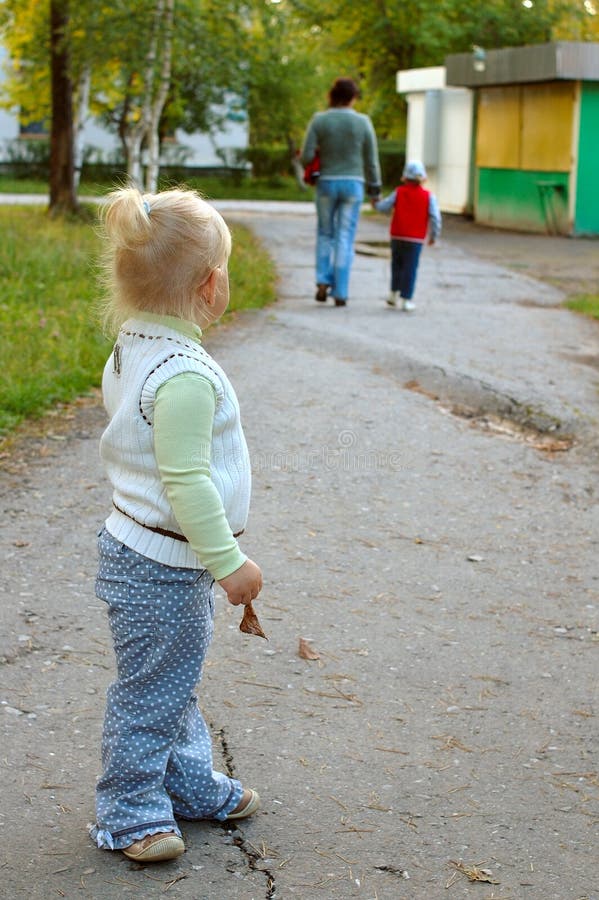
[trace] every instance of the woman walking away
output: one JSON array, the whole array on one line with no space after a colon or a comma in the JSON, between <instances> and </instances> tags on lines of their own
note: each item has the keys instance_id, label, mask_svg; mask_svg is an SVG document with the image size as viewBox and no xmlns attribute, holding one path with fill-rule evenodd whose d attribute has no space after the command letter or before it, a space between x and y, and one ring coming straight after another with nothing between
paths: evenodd
<instances>
[{"instance_id":1,"label":"woman walking away","mask_svg":"<svg viewBox=\"0 0 599 900\"><path fill-rule=\"evenodd\" d=\"M103 772L96 786L96 824L90 832L100 848L120 851L138 863L173 859L185 851L177 819L240 819L258 810L259 794L212 768L211 737L193 694L213 632L214 603L213 584L216 579L233 605L247 604L259 594L263 582L259 567L242 553L236 539L245 527L250 497L250 465L235 393L222 368L202 349L200 328L221 317L229 303L228 261L231 245L230 232L220 215L194 192L178 190L143 195L134 189L121 189L111 194L104 219L112 293L106 315L122 326L103 373L103 399L110 421L101 439L100 453L112 485L113 509L99 535L100 563L95 593L107 604L117 663L117 678L108 690L102 745Z\"/></svg>"},{"instance_id":2,"label":"woman walking away","mask_svg":"<svg viewBox=\"0 0 599 900\"><path fill-rule=\"evenodd\" d=\"M365 188L369 196L376 198L380 195L381 178L376 135L370 118L352 108L360 93L357 84L350 78L337 78L329 93L329 110L315 114L308 126L301 155L302 164L307 166L320 154L320 172L316 188L317 230L316 265L317 301L325 302L329 293L333 298L336 306L345 306L348 299L350 275L353 260L355 235Z\"/></svg>"}]
</instances>

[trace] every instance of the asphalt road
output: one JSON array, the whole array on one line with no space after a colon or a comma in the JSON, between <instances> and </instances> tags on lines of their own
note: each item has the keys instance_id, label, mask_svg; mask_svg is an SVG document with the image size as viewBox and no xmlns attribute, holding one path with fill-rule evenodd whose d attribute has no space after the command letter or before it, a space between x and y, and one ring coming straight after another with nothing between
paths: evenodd
<instances>
[{"instance_id":1,"label":"asphalt road","mask_svg":"<svg viewBox=\"0 0 599 900\"><path fill-rule=\"evenodd\" d=\"M598 900L599 773L597 763L599 573L597 565L597 327L560 308L563 291L510 267L506 250L490 255L489 243L449 223L441 246L424 253L413 316L386 308L385 220L362 218L350 305L342 310L313 303L313 217L310 210L224 208L227 218L254 226L274 255L280 270L280 300L270 309L245 315L208 335L206 343L237 386L254 468L253 506L244 549L264 567L265 587L257 608L269 643L238 632L239 613L219 598L215 638L200 690L201 704L213 730L216 762L262 794L263 811L234 830L206 822L183 825L188 851L177 861L145 868L93 847L85 830L92 817L104 694L114 669L103 604L94 598L95 535L109 507L109 492L96 455L105 416L94 397L49 418L2 463L0 543L5 561L1 603L4 663L0 668L2 744L2 893L7 897L176 897L198 900L313 900L454 900ZM300 658L299 638L307 640L317 659Z\"/></svg>"}]
</instances>

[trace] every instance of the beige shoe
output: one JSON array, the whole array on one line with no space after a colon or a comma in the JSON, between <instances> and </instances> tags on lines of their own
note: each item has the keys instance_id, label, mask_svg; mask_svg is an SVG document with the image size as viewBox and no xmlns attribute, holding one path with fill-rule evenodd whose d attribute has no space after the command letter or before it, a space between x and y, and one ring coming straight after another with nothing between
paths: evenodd
<instances>
[{"instance_id":1,"label":"beige shoe","mask_svg":"<svg viewBox=\"0 0 599 900\"><path fill-rule=\"evenodd\" d=\"M260 797L256 791L249 789L245 789L241 800L235 810L226 817L226 820L233 820L246 818L254 814L260 808Z\"/></svg>"},{"instance_id":2,"label":"beige shoe","mask_svg":"<svg viewBox=\"0 0 599 900\"><path fill-rule=\"evenodd\" d=\"M167 833L158 833L154 835L149 835L125 848L121 851L127 858L139 862L156 862L174 859L183 854L185 847L183 840L172 832Z\"/></svg>"}]
</instances>

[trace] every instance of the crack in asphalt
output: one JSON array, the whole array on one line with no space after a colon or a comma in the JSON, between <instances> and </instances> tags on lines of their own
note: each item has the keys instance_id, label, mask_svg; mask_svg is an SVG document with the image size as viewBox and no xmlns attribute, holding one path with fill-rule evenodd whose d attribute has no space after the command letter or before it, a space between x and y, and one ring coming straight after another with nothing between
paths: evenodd
<instances>
[{"instance_id":1,"label":"crack in asphalt","mask_svg":"<svg viewBox=\"0 0 599 900\"><path fill-rule=\"evenodd\" d=\"M474 374L458 371L412 356L408 351L379 347L375 373L401 382L404 387L416 383L433 399L449 406L452 413L460 417L472 418L477 416L494 415L537 434L582 441L589 446L596 444L596 422L578 410L550 411L540 398L525 401ZM317 350L309 343L303 348L320 356L324 348L339 356L350 351L353 359L371 362L368 344L360 336L338 332L321 335ZM279 313L277 340L283 345L289 340L287 330L293 326L295 343L299 332L314 333L312 324L294 320ZM459 409L467 411L465 417Z\"/></svg>"},{"instance_id":2,"label":"crack in asphalt","mask_svg":"<svg viewBox=\"0 0 599 900\"><path fill-rule=\"evenodd\" d=\"M276 880L273 872L260 864L263 860L263 856L246 840L239 825L235 823L234 827L239 833L233 837L233 844L241 851L250 870L265 876L266 880L266 887L265 900L275 900L276 894ZM228 743L224 727L217 728L211 722L211 729L220 745L226 773L230 778L236 778L233 756ZM231 823L223 822L223 827L230 831Z\"/></svg>"}]
</instances>

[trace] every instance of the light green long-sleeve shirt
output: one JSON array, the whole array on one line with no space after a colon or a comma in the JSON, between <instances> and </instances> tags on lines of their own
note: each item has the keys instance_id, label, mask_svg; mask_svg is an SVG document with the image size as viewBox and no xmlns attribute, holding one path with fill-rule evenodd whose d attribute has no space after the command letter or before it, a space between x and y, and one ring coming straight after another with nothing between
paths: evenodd
<instances>
[{"instance_id":1,"label":"light green long-sleeve shirt","mask_svg":"<svg viewBox=\"0 0 599 900\"><path fill-rule=\"evenodd\" d=\"M165 487L168 499L182 532L204 565L217 581L238 570L247 558L241 551L228 523L220 496L210 476L211 440L216 401L215 389L207 378L187 371L170 379L157 390L154 407L154 450L161 479ZM200 342L202 330L192 323L168 316L160 316L144 313L143 318L175 329L187 337Z\"/></svg>"}]
</instances>

